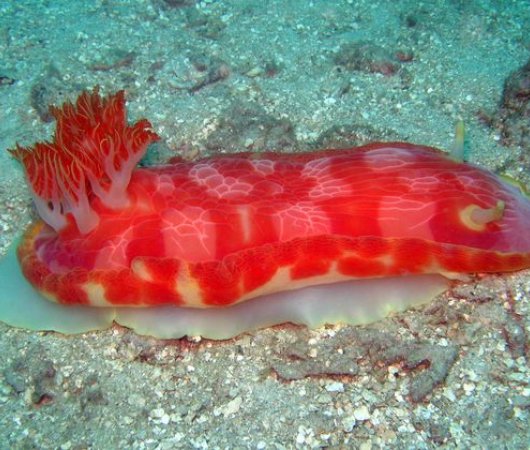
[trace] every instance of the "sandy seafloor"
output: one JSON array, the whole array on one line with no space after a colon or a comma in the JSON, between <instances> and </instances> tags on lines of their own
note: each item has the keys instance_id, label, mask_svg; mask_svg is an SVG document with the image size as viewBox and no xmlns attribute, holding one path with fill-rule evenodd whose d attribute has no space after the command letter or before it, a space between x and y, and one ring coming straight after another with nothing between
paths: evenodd
<instances>
[{"instance_id":1,"label":"sandy seafloor","mask_svg":"<svg viewBox=\"0 0 530 450\"><path fill-rule=\"evenodd\" d=\"M190 156L241 149L303 150L337 143L346 145L378 140L403 140L450 149L457 119L465 120L470 161L528 182L530 175L513 161L530 148L502 145L499 131L478 119L497 110L506 78L530 59L530 7L527 1L308 1L191 1L165 0L22 1L0 3L0 77L0 219L2 252L24 228L34 214L20 169L4 149L49 137L53 129L45 104L75 97L84 88L100 85L103 93L126 89L131 120L147 116L164 140L149 156L152 163L174 155ZM331 326L313 331L288 325L246 334L226 342L195 340L159 341L118 328L76 336L22 331L0 324L0 449L147 449L420 448L530 448L530 372L528 356L530 276L529 272L504 276L488 276L457 287L431 304L364 327ZM360 42L368 43L360 55L343 50Z\"/></svg>"}]
</instances>

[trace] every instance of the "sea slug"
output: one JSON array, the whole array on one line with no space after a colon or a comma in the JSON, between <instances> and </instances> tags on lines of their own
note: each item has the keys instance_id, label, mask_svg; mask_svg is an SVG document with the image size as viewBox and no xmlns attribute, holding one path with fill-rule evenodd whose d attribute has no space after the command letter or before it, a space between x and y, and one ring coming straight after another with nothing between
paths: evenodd
<instances>
[{"instance_id":1,"label":"sea slug","mask_svg":"<svg viewBox=\"0 0 530 450\"><path fill-rule=\"evenodd\" d=\"M25 233L16 251L21 271L34 289L24 285L12 253L0 266L0 320L16 326L73 332L108 326L113 320L142 332L168 338L194 333L221 339L250 329L288 321L317 325L330 321L366 321L426 300L446 289L448 280L472 273L514 271L530 267L530 202L519 189L485 170L456 160L437 149L405 143L377 143L358 148L300 153L238 153L151 167L137 167L149 144L159 139L147 120L127 125L124 91L102 98L97 90L82 93L77 101L51 110L58 124L53 141L9 150L22 165L40 218ZM37 292L54 303L42 300Z\"/></svg>"}]
</instances>

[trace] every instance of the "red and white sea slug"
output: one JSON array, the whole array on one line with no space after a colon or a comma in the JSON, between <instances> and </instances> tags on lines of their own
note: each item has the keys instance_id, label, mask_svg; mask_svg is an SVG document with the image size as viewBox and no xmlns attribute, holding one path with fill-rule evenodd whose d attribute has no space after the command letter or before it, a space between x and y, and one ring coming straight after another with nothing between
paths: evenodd
<instances>
[{"instance_id":1,"label":"red and white sea slug","mask_svg":"<svg viewBox=\"0 0 530 450\"><path fill-rule=\"evenodd\" d=\"M211 337L228 337L248 329L289 321L318 325L328 321L363 322L428 299L447 288L447 280L460 274L513 271L530 267L530 202L516 187L477 167L456 161L437 149L405 143L377 143L358 148L300 153L240 153L152 167L135 167L149 144L159 139L146 119L128 126L123 91L102 99L96 90L52 111L58 123L53 141L10 151L22 163L40 218L23 236L17 251L21 271L34 289L24 287L13 257L9 256L0 269L0 319L15 326L71 332L107 326L114 320L143 332L163 337L200 334ZM40 300L35 291L57 304Z\"/></svg>"}]
</instances>

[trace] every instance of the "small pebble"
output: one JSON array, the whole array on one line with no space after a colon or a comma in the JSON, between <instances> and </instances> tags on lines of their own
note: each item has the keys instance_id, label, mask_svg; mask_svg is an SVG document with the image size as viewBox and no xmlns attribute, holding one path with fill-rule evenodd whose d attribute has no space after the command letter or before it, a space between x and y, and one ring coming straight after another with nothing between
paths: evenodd
<instances>
[{"instance_id":1,"label":"small pebble","mask_svg":"<svg viewBox=\"0 0 530 450\"><path fill-rule=\"evenodd\" d=\"M370 418L370 414L367 407L363 405L353 411L354 418L358 421L364 421L369 419Z\"/></svg>"},{"instance_id":2,"label":"small pebble","mask_svg":"<svg viewBox=\"0 0 530 450\"><path fill-rule=\"evenodd\" d=\"M349 416L344 418L343 418L341 422L342 422L342 427L345 432L351 432L355 426L356 424L356 420L354 416Z\"/></svg>"},{"instance_id":3,"label":"small pebble","mask_svg":"<svg viewBox=\"0 0 530 450\"><path fill-rule=\"evenodd\" d=\"M333 383L328 383L325 388L328 392L344 392L344 387L343 383L339 382L331 382Z\"/></svg>"}]
</instances>

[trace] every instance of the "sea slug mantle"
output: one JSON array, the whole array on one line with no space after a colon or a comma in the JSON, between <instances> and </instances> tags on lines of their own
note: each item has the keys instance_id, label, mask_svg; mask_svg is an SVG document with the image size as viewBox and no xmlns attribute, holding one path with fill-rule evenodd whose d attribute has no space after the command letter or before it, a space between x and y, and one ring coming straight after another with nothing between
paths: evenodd
<instances>
[{"instance_id":1,"label":"sea slug mantle","mask_svg":"<svg viewBox=\"0 0 530 450\"><path fill-rule=\"evenodd\" d=\"M427 300L446 289L449 279L465 274L513 271L530 267L530 202L517 188L484 169L458 161L434 148L405 143L376 143L357 148L300 153L238 153L151 167L136 167L149 144L159 139L147 120L127 125L124 91L102 98L97 91L83 93L75 103L52 109L58 125L53 141L11 150L12 155L22 163L40 218L24 235L16 252L22 273L33 287L24 286L12 251L0 267L0 319L15 326L73 332L108 326L113 320L146 333L166 338L196 333L222 339L250 329L290 321L316 326L329 321L364 322ZM53 312L29 313L28 300ZM52 324L42 318L48 313ZM57 304L39 298L39 294Z\"/></svg>"}]
</instances>

